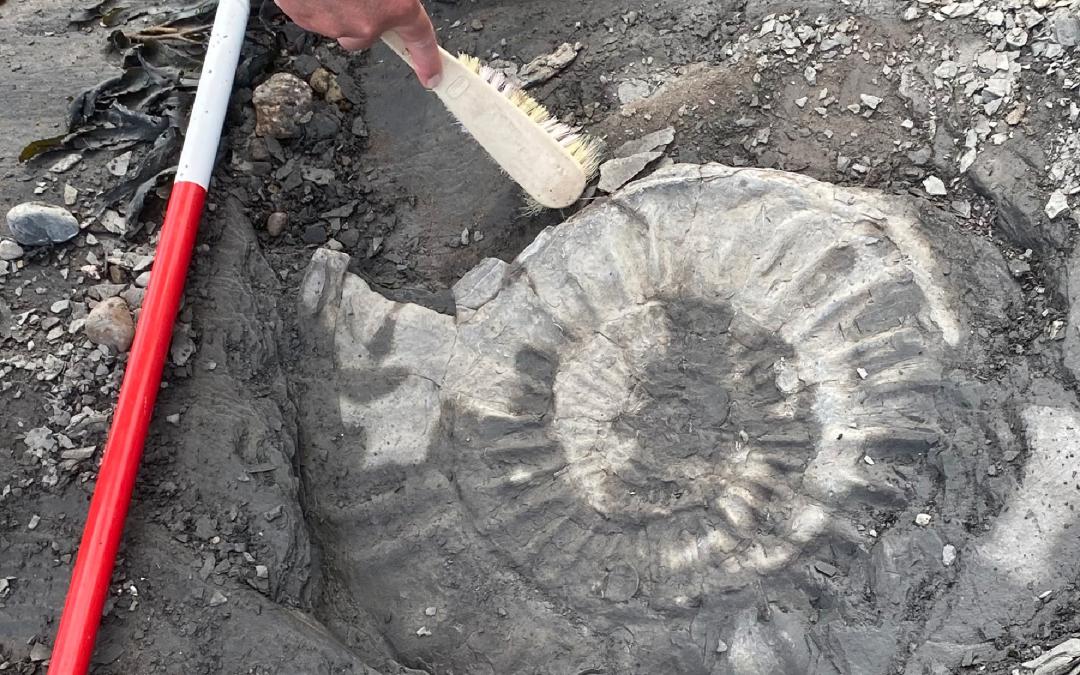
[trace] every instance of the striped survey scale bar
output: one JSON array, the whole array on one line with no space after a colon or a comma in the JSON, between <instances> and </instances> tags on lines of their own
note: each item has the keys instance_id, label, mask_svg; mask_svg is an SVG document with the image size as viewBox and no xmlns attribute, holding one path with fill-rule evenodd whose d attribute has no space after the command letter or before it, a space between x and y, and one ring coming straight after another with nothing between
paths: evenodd
<instances>
[{"instance_id":1,"label":"striped survey scale bar","mask_svg":"<svg viewBox=\"0 0 1080 675\"><path fill-rule=\"evenodd\" d=\"M249 0L220 0L218 6L175 179L158 242L151 278L143 303L71 579L48 670L49 675L81 675L88 670L146 438L206 198L250 10Z\"/></svg>"}]
</instances>

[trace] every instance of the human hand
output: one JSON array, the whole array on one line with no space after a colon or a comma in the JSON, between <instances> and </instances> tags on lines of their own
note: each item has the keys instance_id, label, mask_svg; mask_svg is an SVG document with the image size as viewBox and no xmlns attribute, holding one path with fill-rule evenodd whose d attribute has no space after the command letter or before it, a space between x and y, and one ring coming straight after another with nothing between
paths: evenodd
<instances>
[{"instance_id":1,"label":"human hand","mask_svg":"<svg viewBox=\"0 0 1080 675\"><path fill-rule=\"evenodd\" d=\"M385 32L393 31L400 36L411 58L413 68L422 84L428 88L435 88L441 79L442 67L433 25L419 0L276 0L277 5L300 27L337 40L344 49L352 51L370 48Z\"/></svg>"}]
</instances>

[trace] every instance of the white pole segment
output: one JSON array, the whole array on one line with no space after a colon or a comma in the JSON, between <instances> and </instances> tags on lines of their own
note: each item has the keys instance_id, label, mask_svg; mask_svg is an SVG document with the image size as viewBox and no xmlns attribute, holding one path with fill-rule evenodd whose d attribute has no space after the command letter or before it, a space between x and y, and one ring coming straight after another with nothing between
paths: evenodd
<instances>
[{"instance_id":1,"label":"white pole segment","mask_svg":"<svg viewBox=\"0 0 1080 675\"><path fill-rule=\"evenodd\" d=\"M250 9L249 0L220 0L184 142L175 181L195 183L208 189L238 61L244 38Z\"/></svg>"}]
</instances>

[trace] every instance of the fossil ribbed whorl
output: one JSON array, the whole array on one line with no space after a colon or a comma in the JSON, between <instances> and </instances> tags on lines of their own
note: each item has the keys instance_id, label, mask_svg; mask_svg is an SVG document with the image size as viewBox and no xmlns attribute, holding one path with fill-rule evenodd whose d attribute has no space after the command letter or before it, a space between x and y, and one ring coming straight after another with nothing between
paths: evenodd
<instances>
[{"instance_id":1,"label":"fossil ribbed whorl","mask_svg":"<svg viewBox=\"0 0 1080 675\"><path fill-rule=\"evenodd\" d=\"M436 466L452 479L474 529L533 584L590 618L639 627L724 598L716 624L733 651L726 658L768 671L750 624L724 622L756 602L743 593L765 579L797 586L806 573L801 554L830 548L834 562L870 544L869 515L905 509L912 479L929 450L959 422L943 370L962 336L931 256L909 212L878 197L775 171L676 165L542 233L511 265L488 259L455 286L456 318L384 300L347 276L338 307L320 310L319 268L334 254L317 256L305 303L336 336L338 363L356 377L339 398L345 424L364 432L364 464L373 472L388 466ZM799 626L772 626L798 643ZM364 383L379 383L379 394L360 393Z\"/></svg>"}]
</instances>

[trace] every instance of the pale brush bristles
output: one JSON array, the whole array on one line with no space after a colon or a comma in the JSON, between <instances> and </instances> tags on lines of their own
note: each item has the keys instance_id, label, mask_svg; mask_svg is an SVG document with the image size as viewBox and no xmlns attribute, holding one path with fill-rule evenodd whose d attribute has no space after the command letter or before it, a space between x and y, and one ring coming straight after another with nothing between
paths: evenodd
<instances>
[{"instance_id":1,"label":"pale brush bristles","mask_svg":"<svg viewBox=\"0 0 1080 675\"><path fill-rule=\"evenodd\" d=\"M459 61L506 97L558 142L582 168L588 181L592 180L598 172L601 156L601 145L584 133L580 127L573 127L562 122L544 106L530 96L515 82L503 73L484 64L476 57L466 54L458 54ZM538 213L545 208L530 199L530 203L524 208L525 213L531 215Z\"/></svg>"}]
</instances>

